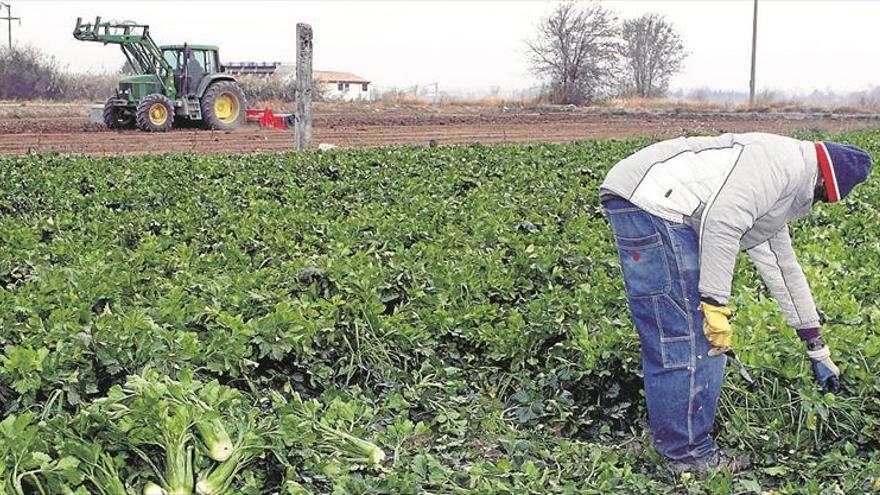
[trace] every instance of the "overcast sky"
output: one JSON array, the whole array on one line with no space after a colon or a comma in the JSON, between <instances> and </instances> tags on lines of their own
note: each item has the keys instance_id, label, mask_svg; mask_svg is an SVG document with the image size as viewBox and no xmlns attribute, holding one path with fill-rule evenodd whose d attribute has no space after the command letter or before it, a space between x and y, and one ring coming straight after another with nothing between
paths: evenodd
<instances>
[{"instance_id":1,"label":"overcast sky","mask_svg":"<svg viewBox=\"0 0 880 495\"><path fill-rule=\"evenodd\" d=\"M528 71L524 40L533 35L537 21L552 9L556 2L534 1L228 1L222 0L184 1L76 1L12 0L13 15L23 17L21 26L13 25L15 43L29 43L52 54L74 71L115 70L124 61L118 48L73 40L71 33L77 17L131 20L148 23L158 44L183 42L219 44L223 61L293 61L296 22L311 22L315 35L315 69L352 71L382 86L439 83L441 90L487 88L494 85L506 90L531 87L537 83ZM759 0L758 88L804 91L831 89L842 91L866 89L880 81L880 46L874 35L880 15L880 1ZM633 17L652 10L666 15L680 30L689 53L683 72L672 80L672 88L709 87L715 89L748 90L752 0L635 1L602 1L622 17ZM0 25L0 41L6 43L5 25Z\"/></svg>"}]
</instances>

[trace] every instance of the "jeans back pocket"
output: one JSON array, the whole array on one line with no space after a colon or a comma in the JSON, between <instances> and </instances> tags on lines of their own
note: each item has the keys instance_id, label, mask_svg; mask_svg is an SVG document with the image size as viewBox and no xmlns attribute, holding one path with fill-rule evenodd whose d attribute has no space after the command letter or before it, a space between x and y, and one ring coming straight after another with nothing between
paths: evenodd
<instances>
[{"instance_id":1,"label":"jeans back pocket","mask_svg":"<svg viewBox=\"0 0 880 495\"><path fill-rule=\"evenodd\" d=\"M663 242L659 232L647 236L636 238L630 238L615 236L616 242L620 257L624 280L628 295L632 297L649 297L668 293L671 288L671 281Z\"/></svg>"}]
</instances>

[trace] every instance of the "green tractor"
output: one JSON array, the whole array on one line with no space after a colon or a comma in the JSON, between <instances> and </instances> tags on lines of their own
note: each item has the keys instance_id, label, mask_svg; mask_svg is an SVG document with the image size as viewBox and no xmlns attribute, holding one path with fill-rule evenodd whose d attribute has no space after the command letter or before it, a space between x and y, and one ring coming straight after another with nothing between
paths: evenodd
<instances>
[{"instance_id":1,"label":"green tractor","mask_svg":"<svg viewBox=\"0 0 880 495\"><path fill-rule=\"evenodd\" d=\"M73 35L78 40L120 45L130 67L136 74L120 79L115 95L108 98L104 106L103 119L108 127L114 129L137 128L150 132L163 132L171 130L173 123L197 122L208 128L224 130L234 129L245 121L247 103L244 93L233 77L223 73L219 58L218 47L209 45L177 45L157 46L149 34L149 26L130 22L102 22L99 16L93 24L83 23L79 17Z\"/></svg>"}]
</instances>

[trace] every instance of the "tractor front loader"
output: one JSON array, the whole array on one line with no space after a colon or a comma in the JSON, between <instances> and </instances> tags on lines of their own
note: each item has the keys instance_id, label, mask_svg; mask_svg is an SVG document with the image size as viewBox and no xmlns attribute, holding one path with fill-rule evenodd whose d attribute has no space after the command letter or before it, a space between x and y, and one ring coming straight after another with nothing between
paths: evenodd
<instances>
[{"instance_id":1,"label":"tractor front loader","mask_svg":"<svg viewBox=\"0 0 880 495\"><path fill-rule=\"evenodd\" d=\"M104 106L103 119L108 127L116 129L137 127L144 131L155 132L169 131L175 122L193 121L209 128L226 130L235 128L245 121L247 104L243 91L232 76L223 73L219 58L219 50L216 46L191 44L158 46L150 35L148 25L131 22L103 22L99 16L93 24L85 23L79 17L73 34L77 40L119 45L130 67L135 74L121 78L115 95L108 98Z\"/></svg>"}]
</instances>

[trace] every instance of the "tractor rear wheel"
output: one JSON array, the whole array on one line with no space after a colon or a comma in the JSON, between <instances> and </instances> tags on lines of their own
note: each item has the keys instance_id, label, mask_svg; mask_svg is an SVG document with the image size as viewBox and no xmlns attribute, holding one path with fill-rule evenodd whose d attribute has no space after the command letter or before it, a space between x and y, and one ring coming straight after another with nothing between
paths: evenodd
<instances>
[{"instance_id":1,"label":"tractor rear wheel","mask_svg":"<svg viewBox=\"0 0 880 495\"><path fill-rule=\"evenodd\" d=\"M159 93L155 93L147 96L138 104L136 114L137 125L141 130L149 132L166 132L171 130L174 118L173 107L170 100L165 96Z\"/></svg>"},{"instance_id":2,"label":"tractor rear wheel","mask_svg":"<svg viewBox=\"0 0 880 495\"><path fill-rule=\"evenodd\" d=\"M135 127L135 117L128 111L122 107L114 105L115 97L110 97L105 103L103 111L103 121L108 128L113 129L131 129Z\"/></svg>"},{"instance_id":3,"label":"tractor rear wheel","mask_svg":"<svg viewBox=\"0 0 880 495\"><path fill-rule=\"evenodd\" d=\"M237 128L245 119L247 104L245 96L238 84L233 81L219 81L209 86L201 100L202 117L207 127L220 130L229 130Z\"/></svg>"}]
</instances>

